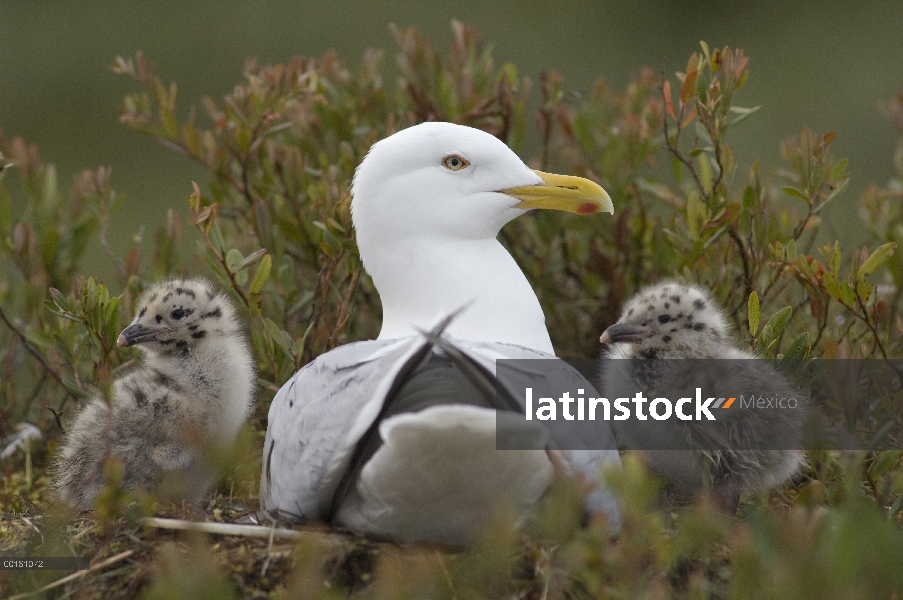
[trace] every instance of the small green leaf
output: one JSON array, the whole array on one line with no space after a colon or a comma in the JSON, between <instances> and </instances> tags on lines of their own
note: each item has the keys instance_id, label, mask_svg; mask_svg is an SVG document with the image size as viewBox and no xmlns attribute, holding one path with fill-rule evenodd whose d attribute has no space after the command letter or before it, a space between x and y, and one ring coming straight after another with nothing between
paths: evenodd
<instances>
[{"instance_id":1,"label":"small green leaf","mask_svg":"<svg viewBox=\"0 0 903 600\"><path fill-rule=\"evenodd\" d=\"M88 308L95 306L97 302L98 291L96 282L94 278L90 277L87 281L87 292L86 303Z\"/></svg>"},{"instance_id":2,"label":"small green leaf","mask_svg":"<svg viewBox=\"0 0 903 600\"><path fill-rule=\"evenodd\" d=\"M90 395L80 388L73 382L68 380L64 380L63 385L66 389L73 397L80 398L86 398Z\"/></svg>"},{"instance_id":3,"label":"small green leaf","mask_svg":"<svg viewBox=\"0 0 903 600\"><path fill-rule=\"evenodd\" d=\"M807 203L810 202L810 198L805 194L801 191L789 186L787 186L782 188L782 191L789 195L802 200Z\"/></svg>"},{"instance_id":4,"label":"small green leaf","mask_svg":"<svg viewBox=\"0 0 903 600\"><path fill-rule=\"evenodd\" d=\"M52 302L48 300L44 300L44 304L48 311L57 316L68 320L80 323L81 320L67 312L61 312L61 310L58 310L58 306Z\"/></svg>"},{"instance_id":5,"label":"small green leaf","mask_svg":"<svg viewBox=\"0 0 903 600\"><path fill-rule=\"evenodd\" d=\"M705 206L700 198L699 194L696 190L692 190L688 195L686 207L686 219L688 232L692 241L698 240L702 223L705 218Z\"/></svg>"},{"instance_id":6,"label":"small green leaf","mask_svg":"<svg viewBox=\"0 0 903 600\"><path fill-rule=\"evenodd\" d=\"M756 202L756 196L755 192L753 188L748 186L744 190L742 202L744 210L751 210L755 208Z\"/></svg>"},{"instance_id":7,"label":"small green leaf","mask_svg":"<svg viewBox=\"0 0 903 600\"><path fill-rule=\"evenodd\" d=\"M856 293L864 304L867 304L875 290L875 286L871 284L864 280L858 280L856 284Z\"/></svg>"},{"instance_id":8,"label":"small green leaf","mask_svg":"<svg viewBox=\"0 0 903 600\"><path fill-rule=\"evenodd\" d=\"M700 180L705 190L711 190L713 181L713 169L711 157L707 154L702 154L697 157L697 162Z\"/></svg>"},{"instance_id":9,"label":"small green leaf","mask_svg":"<svg viewBox=\"0 0 903 600\"><path fill-rule=\"evenodd\" d=\"M776 339L772 329L770 325L766 324L762 329L761 333L758 338L755 347L756 354L762 355L775 343Z\"/></svg>"},{"instance_id":10,"label":"small green leaf","mask_svg":"<svg viewBox=\"0 0 903 600\"><path fill-rule=\"evenodd\" d=\"M735 154L734 153L733 148L727 145L722 145L722 163L725 176L730 176L734 171L736 164Z\"/></svg>"},{"instance_id":11,"label":"small green leaf","mask_svg":"<svg viewBox=\"0 0 903 600\"><path fill-rule=\"evenodd\" d=\"M111 298L105 309L104 321L107 327L111 329L116 326L117 315L117 311L119 304L119 299L115 297Z\"/></svg>"},{"instance_id":12,"label":"small green leaf","mask_svg":"<svg viewBox=\"0 0 903 600\"><path fill-rule=\"evenodd\" d=\"M262 259L256 270L249 289L249 294L258 294L269 279L272 267L272 261L271 256L267 253Z\"/></svg>"},{"instance_id":13,"label":"small green leaf","mask_svg":"<svg viewBox=\"0 0 903 600\"><path fill-rule=\"evenodd\" d=\"M766 324L766 327L768 327L772 330L774 338L779 337L782 333L788 322L792 314L792 307L786 306L775 313Z\"/></svg>"},{"instance_id":14,"label":"small green leaf","mask_svg":"<svg viewBox=\"0 0 903 600\"><path fill-rule=\"evenodd\" d=\"M843 158L837 161L831 170L831 178L835 180L841 179L844 175L846 171L848 164L848 159Z\"/></svg>"},{"instance_id":15,"label":"small green leaf","mask_svg":"<svg viewBox=\"0 0 903 600\"><path fill-rule=\"evenodd\" d=\"M843 289L843 302L849 306L855 305L856 301L856 293L850 283L845 281L842 285Z\"/></svg>"},{"instance_id":16,"label":"small green leaf","mask_svg":"<svg viewBox=\"0 0 903 600\"><path fill-rule=\"evenodd\" d=\"M761 105L750 108L734 107L729 108L730 112L737 114L737 116L730 120L725 128L725 130L740 124L761 108Z\"/></svg>"},{"instance_id":17,"label":"small green leaf","mask_svg":"<svg viewBox=\"0 0 903 600\"><path fill-rule=\"evenodd\" d=\"M211 227L208 235L211 243L218 252L222 252L225 245L221 230L218 223L213 223L215 224Z\"/></svg>"},{"instance_id":18,"label":"small green leaf","mask_svg":"<svg viewBox=\"0 0 903 600\"><path fill-rule=\"evenodd\" d=\"M330 228L334 231L338 231L344 234L346 231L344 227L337 221L333 218L329 217L326 222L329 228Z\"/></svg>"},{"instance_id":19,"label":"small green leaf","mask_svg":"<svg viewBox=\"0 0 903 600\"><path fill-rule=\"evenodd\" d=\"M774 242L772 245L772 251L775 257L779 260L785 260L786 256L786 252L783 245L779 242Z\"/></svg>"},{"instance_id":20,"label":"small green leaf","mask_svg":"<svg viewBox=\"0 0 903 600\"><path fill-rule=\"evenodd\" d=\"M897 245L895 242L889 242L876 249L860 267L857 272L857 280L861 281L865 279L873 273L888 260L895 252Z\"/></svg>"},{"instance_id":21,"label":"small green leaf","mask_svg":"<svg viewBox=\"0 0 903 600\"><path fill-rule=\"evenodd\" d=\"M235 273L238 271L238 267L244 260L242 253L238 249L232 248L227 252L226 257L226 264L230 272Z\"/></svg>"},{"instance_id":22,"label":"small green leaf","mask_svg":"<svg viewBox=\"0 0 903 600\"><path fill-rule=\"evenodd\" d=\"M810 335L808 331L806 331L797 336L784 354L783 360L801 360L807 358L810 348Z\"/></svg>"},{"instance_id":23,"label":"small green leaf","mask_svg":"<svg viewBox=\"0 0 903 600\"><path fill-rule=\"evenodd\" d=\"M304 333L301 337L296 339L292 345L292 350L293 354L296 358L300 358L303 352L306 341L314 325L314 321L311 321Z\"/></svg>"},{"instance_id":24,"label":"small green leaf","mask_svg":"<svg viewBox=\"0 0 903 600\"><path fill-rule=\"evenodd\" d=\"M834 272L825 272L823 275L823 283L825 288L832 297L843 302L844 300L844 293L843 288L837 276Z\"/></svg>"},{"instance_id":25,"label":"small green leaf","mask_svg":"<svg viewBox=\"0 0 903 600\"><path fill-rule=\"evenodd\" d=\"M66 297L62 292L55 288L51 287L49 290L54 303L59 307L63 309L68 309L68 305Z\"/></svg>"},{"instance_id":26,"label":"small green leaf","mask_svg":"<svg viewBox=\"0 0 903 600\"><path fill-rule=\"evenodd\" d=\"M295 266L288 255L284 255L277 270L277 282L284 289L289 290L293 287L295 271Z\"/></svg>"},{"instance_id":27,"label":"small green leaf","mask_svg":"<svg viewBox=\"0 0 903 600\"><path fill-rule=\"evenodd\" d=\"M264 354L271 357L274 353L274 342L267 329L266 323L261 315L257 315L253 318L251 330L254 346L260 354Z\"/></svg>"},{"instance_id":28,"label":"small green leaf","mask_svg":"<svg viewBox=\"0 0 903 600\"><path fill-rule=\"evenodd\" d=\"M813 209L813 214L817 214L827 206L828 206L830 202L846 189L849 183L849 178L846 178L839 181L832 191L829 193L821 203Z\"/></svg>"},{"instance_id":29,"label":"small green leaf","mask_svg":"<svg viewBox=\"0 0 903 600\"><path fill-rule=\"evenodd\" d=\"M750 332L753 337L757 335L760 319L760 304L757 292L753 291L749 296L747 313Z\"/></svg>"},{"instance_id":30,"label":"small green leaf","mask_svg":"<svg viewBox=\"0 0 903 600\"><path fill-rule=\"evenodd\" d=\"M290 349L286 343L283 331L279 328L277 324L268 318L264 318L264 323L266 330L267 336L274 341L288 353L290 353Z\"/></svg>"},{"instance_id":31,"label":"small green leaf","mask_svg":"<svg viewBox=\"0 0 903 600\"><path fill-rule=\"evenodd\" d=\"M247 257L237 266L236 271L240 271L256 263L260 260L266 255L267 251L264 247L252 253L252 254Z\"/></svg>"}]
</instances>

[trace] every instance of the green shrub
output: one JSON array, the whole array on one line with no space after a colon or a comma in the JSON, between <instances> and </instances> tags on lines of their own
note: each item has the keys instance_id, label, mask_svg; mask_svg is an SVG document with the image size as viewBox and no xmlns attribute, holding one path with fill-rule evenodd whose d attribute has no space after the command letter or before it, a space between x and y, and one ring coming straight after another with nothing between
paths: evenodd
<instances>
[{"instance_id":1,"label":"green shrub","mask_svg":"<svg viewBox=\"0 0 903 600\"><path fill-rule=\"evenodd\" d=\"M903 237L903 94L882 107L902 134L894 160L896 176L887 186L869 186L857 202L842 195L849 180L846 162L830 152L834 134L804 130L781 143L784 164L772 172L759 164L739 166L727 138L733 128L753 122L755 110L737 104L750 75L743 50L701 48L673 78L644 69L621 91L599 79L587 93L568 91L559 73L541 75L537 110L529 111L531 84L510 64L498 66L474 29L454 22L454 42L444 55L415 29L394 30L400 76L393 81L382 51L368 51L356 69L331 54L267 66L248 61L242 81L222 100L208 99L182 123L176 116L176 85L166 84L143 56L115 59L112 69L138 85L122 104L121 122L208 169L210 179L189 196L187 218L198 247L184 249L183 213L170 210L150 244L139 234L124 257L105 244L110 216L123 204L105 167L76 176L67 193L61 189L55 169L19 138L2 138L0 208L0 440L25 421L39 426L51 443L36 450L37 471L46 470L59 426L88 394L105 394L117 373L137 357L133 350L115 348L115 337L131 318L135 296L161 277L190 274L214 276L241 306L248 320L262 386L251 438L262 435L269 398L296 369L337 345L378 334L380 301L358 257L350 216L350 184L354 169L374 141L423 120L448 120L488 130L519 151L535 116L540 147L526 160L535 168L586 176L604 185L616 203L614 218L578 219L555 211L530 214L507 225L501 236L540 296L554 344L562 357L594 357L598 333L616 320L624 300L646 283L674 275L709 287L726 307L744 343L765 356L891 358L903 355L903 254L895 252ZM469 555L434 559L432 551L381 554L352 588L380 597L397 597L393 584L438 597L527 594L531 597L889 597L901 593L903 458L899 450L842 456L812 452L804 480L748 504L743 522L713 519L701 505L672 522L647 510L651 479L633 464L612 483L630 508L624 535L612 543L603 523L577 530L561 517L573 494L554 495L527 539L498 539ZM46 476L21 478L25 458L5 460L0 499L14 511L47 505ZM823 210L842 201L872 235L867 247L845 249L821 227ZM282 582L233 576L237 586L304 589L323 572L318 558L299 545L293 575ZM102 282L84 271L85 249L98 237L115 269L114 281ZM151 594L169 588L175 550L167 547L163 574ZM6 186L20 185L27 203L15 207ZM883 409L897 423L903 410L899 396ZM0 550L19 543L4 530Z\"/></svg>"}]
</instances>

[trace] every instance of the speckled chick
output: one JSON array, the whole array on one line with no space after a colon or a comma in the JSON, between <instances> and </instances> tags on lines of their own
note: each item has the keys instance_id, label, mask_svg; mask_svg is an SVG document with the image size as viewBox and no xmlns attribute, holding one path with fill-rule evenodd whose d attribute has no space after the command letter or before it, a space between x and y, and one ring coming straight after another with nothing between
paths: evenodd
<instances>
[{"instance_id":1,"label":"speckled chick","mask_svg":"<svg viewBox=\"0 0 903 600\"><path fill-rule=\"evenodd\" d=\"M608 398L630 396L643 389L649 399L692 397L695 387L701 386L707 397L735 397L753 392L768 398L798 398L799 410L761 410L739 406L715 411L717 421L686 421L673 418L663 421L615 421L619 445L626 449L637 448L651 469L665 477L664 503L671 506L689 503L707 489L724 511L735 512L741 496L777 486L795 474L805 458L802 450L775 450L771 448L797 448L804 421L804 399L770 363L732 345L729 326L722 311L706 289L667 280L642 290L628 301L618 322L605 330L599 341L609 345L600 358L601 387Z\"/></svg>"},{"instance_id":2,"label":"speckled chick","mask_svg":"<svg viewBox=\"0 0 903 600\"><path fill-rule=\"evenodd\" d=\"M124 468L123 486L128 489L143 488L167 500L198 502L216 478L216 470L209 459L231 446L252 405L256 377L250 351L230 298L204 279L177 279L159 283L146 292L137 303L138 311L132 323L118 337L119 346L137 345L146 354L143 363L115 381L112 404L93 398L69 427L56 468L55 487L61 499L81 510L91 509L104 482L102 464L108 455L121 460Z\"/></svg>"}]
</instances>

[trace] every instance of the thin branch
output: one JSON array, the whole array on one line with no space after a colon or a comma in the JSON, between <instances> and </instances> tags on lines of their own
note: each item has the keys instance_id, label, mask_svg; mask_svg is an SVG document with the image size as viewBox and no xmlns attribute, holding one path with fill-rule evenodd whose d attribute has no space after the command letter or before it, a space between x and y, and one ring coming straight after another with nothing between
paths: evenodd
<instances>
[{"instance_id":1,"label":"thin branch","mask_svg":"<svg viewBox=\"0 0 903 600\"><path fill-rule=\"evenodd\" d=\"M42 372L42 375L32 391L29 395L27 401L23 404L26 406L30 406L35 400L38 396L47 380L46 372Z\"/></svg>"},{"instance_id":2,"label":"thin branch","mask_svg":"<svg viewBox=\"0 0 903 600\"><path fill-rule=\"evenodd\" d=\"M278 393L280 389L277 385L262 378L258 377L257 382L259 387L274 394Z\"/></svg>"},{"instance_id":3,"label":"thin branch","mask_svg":"<svg viewBox=\"0 0 903 600\"><path fill-rule=\"evenodd\" d=\"M261 117L252 129L250 139L248 143L248 150L239 157L236 152L235 158L238 159L241 171L242 187L241 191L249 206L253 206L253 196L251 192L249 180L249 171L251 159L258 148L263 139L259 137L264 127L268 125L277 118L277 115L271 111L267 111Z\"/></svg>"},{"instance_id":4,"label":"thin branch","mask_svg":"<svg viewBox=\"0 0 903 600\"><path fill-rule=\"evenodd\" d=\"M701 191L706 199L715 194L718 186L723 180L724 174L724 168L722 160L722 153L720 139L716 139L715 127L713 123L707 119L702 119L702 112L698 111L699 120L711 140L714 153L715 162L718 169L717 177L713 181L711 185L711 194L708 196L704 190ZM713 119L711 112L706 111L706 115Z\"/></svg>"},{"instance_id":5,"label":"thin branch","mask_svg":"<svg viewBox=\"0 0 903 600\"><path fill-rule=\"evenodd\" d=\"M747 299L753 290L752 281L753 279L747 255L747 249L737 232L736 227L732 226L728 228L728 233L731 238L737 245L741 258L744 275L745 291L745 296Z\"/></svg>"},{"instance_id":6,"label":"thin branch","mask_svg":"<svg viewBox=\"0 0 903 600\"><path fill-rule=\"evenodd\" d=\"M328 349L332 348L336 339L349 320L348 308L351 302L356 289L361 267L359 266L351 273L351 280L341 304L337 308L336 321L333 330L328 339L325 348Z\"/></svg>"},{"instance_id":7,"label":"thin branch","mask_svg":"<svg viewBox=\"0 0 903 600\"><path fill-rule=\"evenodd\" d=\"M696 183L704 199L708 201L710 195L706 190L696 169L691 160L682 153L679 149L679 138L682 130L680 121L684 116L684 110L682 106L679 118L676 122L675 144L671 143L668 123L667 110L663 116L663 129L665 145L666 149L688 168ZM664 85L665 79L664 66L662 69L662 82L659 88L664 102L665 96Z\"/></svg>"},{"instance_id":8,"label":"thin branch","mask_svg":"<svg viewBox=\"0 0 903 600\"><path fill-rule=\"evenodd\" d=\"M233 273L229 267L225 255L219 250L214 245L209 238L208 234L201 222L197 222L196 219L200 211L195 212L192 208L192 218L193 224L200 232L207 246L213 253L218 262L221 264L229 280L232 287L241 299L246 308L250 309L250 301L242 288L237 282L237 273ZM211 213L209 217L211 220L215 219L215 214ZM199 208L200 197L197 193L198 203ZM211 221L211 226L215 222Z\"/></svg>"},{"instance_id":9,"label":"thin branch","mask_svg":"<svg viewBox=\"0 0 903 600\"><path fill-rule=\"evenodd\" d=\"M61 422L61 414L48 405L46 408L54 415L55 421L61 433L65 434L66 432Z\"/></svg>"},{"instance_id":10,"label":"thin branch","mask_svg":"<svg viewBox=\"0 0 903 600\"><path fill-rule=\"evenodd\" d=\"M45 357L34 346L27 338L24 333L12 323L0 305L0 318L7 326L12 331L16 334L25 346L29 353L33 355L42 365L51 376L61 385L66 389L66 385L62 377L53 367Z\"/></svg>"},{"instance_id":11,"label":"thin branch","mask_svg":"<svg viewBox=\"0 0 903 600\"><path fill-rule=\"evenodd\" d=\"M825 303L824 312L824 317L823 322L819 324L818 334L815 339L812 343L811 348L816 348L822 337L824 332L827 327L829 317L829 313L830 303L832 299L829 295Z\"/></svg>"},{"instance_id":12,"label":"thin branch","mask_svg":"<svg viewBox=\"0 0 903 600\"><path fill-rule=\"evenodd\" d=\"M880 335L869 317L867 308L866 308L859 292L857 286L854 291L858 305L862 311L862 315L859 315L856 311L852 311L863 320L870 330L874 338L875 343L880 351L885 361L889 361L886 351L880 339Z\"/></svg>"},{"instance_id":13,"label":"thin branch","mask_svg":"<svg viewBox=\"0 0 903 600\"><path fill-rule=\"evenodd\" d=\"M139 522L146 526L162 529L184 531L196 531L204 533L267 539L274 538L291 540L316 539L328 541L335 544L344 543L342 536L312 531L300 531L292 529L277 527L269 527L262 525L245 525L229 523L203 522L196 522L178 519L164 518L143 518Z\"/></svg>"}]
</instances>

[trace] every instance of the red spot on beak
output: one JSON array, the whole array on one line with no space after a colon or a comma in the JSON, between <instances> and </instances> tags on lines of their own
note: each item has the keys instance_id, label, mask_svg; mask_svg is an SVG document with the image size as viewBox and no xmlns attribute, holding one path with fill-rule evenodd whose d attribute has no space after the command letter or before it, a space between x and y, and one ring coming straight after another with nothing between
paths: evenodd
<instances>
[{"instance_id":1,"label":"red spot on beak","mask_svg":"<svg viewBox=\"0 0 903 600\"><path fill-rule=\"evenodd\" d=\"M584 215L594 213L599 211L599 206L595 204L591 203L582 203L577 209L577 214Z\"/></svg>"}]
</instances>

